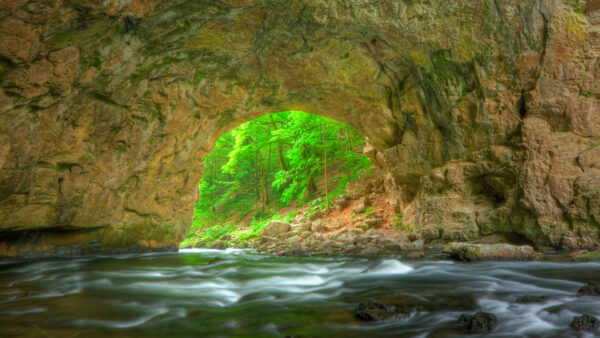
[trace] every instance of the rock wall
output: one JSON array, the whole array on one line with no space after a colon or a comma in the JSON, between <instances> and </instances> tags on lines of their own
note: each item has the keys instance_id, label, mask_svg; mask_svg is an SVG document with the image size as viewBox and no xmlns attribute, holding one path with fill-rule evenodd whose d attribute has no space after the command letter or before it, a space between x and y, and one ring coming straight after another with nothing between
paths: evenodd
<instances>
[{"instance_id":1,"label":"rock wall","mask_svg":"<svg viewBox=\"0 0 600 338\"><path fill-rule=\"evenodd\" d=\"M373 148L367 153L384 174L387 190L397 198L396 208L429 240L473 239L493 233L530 241L537 245L570 248L598 247L600 219L600 0L475 0L418 2L405 0L234 0L206 1L186 0L28 1L0 0L0 255L17 256L65 253L121 252L174 249L184 237L191 222L204 157L218 137L235 126L268 112L296 109L324 115L352 124L366 136Z\"/></svg>"}]
</instances>

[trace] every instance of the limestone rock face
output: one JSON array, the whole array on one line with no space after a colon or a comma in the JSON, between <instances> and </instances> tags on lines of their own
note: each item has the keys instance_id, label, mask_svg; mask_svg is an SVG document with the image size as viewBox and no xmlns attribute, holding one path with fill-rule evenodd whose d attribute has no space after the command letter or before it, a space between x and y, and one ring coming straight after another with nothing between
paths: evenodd
<instances>
[{"instance_id":1,"label":"limestone rock face","mask_svg":"<svg viewBox=\"0 0 600 338\"><path fill-rule=\"evenodd\" d=\"M395 207L428 240L468 240L495 233L522 237L540 246L596 249L600 226L600 167L598 156L600 137L600 0L415 1L321 0L284 1L232 0L214 1L177 0L87 1L0 1L0 254L9 256L67 252L112 252L174 249L184 237L191 222L203 160L220 135L246 121L269 112L295 109L327 116L352 124L368 138L370 146L366 153L381 172L386 190L398 201Z\"/></svg>"}]
</instances>

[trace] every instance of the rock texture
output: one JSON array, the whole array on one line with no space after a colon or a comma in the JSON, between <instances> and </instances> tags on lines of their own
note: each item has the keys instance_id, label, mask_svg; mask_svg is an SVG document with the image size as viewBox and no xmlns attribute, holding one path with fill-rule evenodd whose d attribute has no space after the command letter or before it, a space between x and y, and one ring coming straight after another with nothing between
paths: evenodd
<instances>
[{"instance_id":1,"label":"rock texture","mask_svg":"<svg viewBox=\"0 0 600 338\"><path fill-rule=\"evenodd\" d=\"M291 228L290 224L284 222L276 221L271 221L267 226L263 232L263 235L266 236L273 237L278 236L290 231L292 229Z\"/></svg>"},{"instance_id":2,"label":"rock texture","mask_svg":"<svg viewBox=\"0 0 600 338\"><path fill-rule=\"evenodd\" d=\"M537 252L530 246L524 245L520 246L507 244L481 244L459 243L451 243L445 246L443 251L455 259L463 261L503 260L529 260L541 257L541 254Z\"/></svg>"},{"instance_id":3,"label":"rock texture","mask_svg":"<svg viewBox=\"0 0 600 338\"><path fill-rule=\"evenodd\" d=\"M498 322L496 314L479 311L473 315L466 314L462 314L459 318L458 322L460 327L465 329L471 333L482 333L491 331L497 326Z\"/></svg>"},{"instance_id":4,"label":"rock texture","mask_svg":"<svg viewBox=\"0 0 600 338\"><path fill-rule=\"evenodd\" d=\"M243 122L267 112L296 109L349 122L368 137L370 145L366 153L385 176L385 188L397 200L396 208L426 240L471 240L491 233L526 239L536 245L570 249L597 249L600 219L600 0L472 0L423 2L403 0L307 0L299 1L233 0L211 1L179 0L82 1L40 0L0 1L0 255L11 256L62 252L133 251L175 248L184 237L191 222L204 157L220 135Z\"/></svg>"}]
</instances>

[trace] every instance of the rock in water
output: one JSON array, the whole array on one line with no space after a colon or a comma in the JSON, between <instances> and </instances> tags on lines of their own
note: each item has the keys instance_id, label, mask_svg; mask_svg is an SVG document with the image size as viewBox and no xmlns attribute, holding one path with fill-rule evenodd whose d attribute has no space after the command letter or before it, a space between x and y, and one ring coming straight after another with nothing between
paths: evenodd
<instances>
[{"instance_id":1,"label":"rock in water","mask_svg":"<svg viewBox=\"0 0 600 338\"><path fill-rule=\"evenodd\" d=\"M379 321L390 320L396 318L397 314L396 308L392 306L389 307L383 304L379 303L375 301L368 301L359 304L357 309L355 310L355 314L356 318L362 321Z\"/></svg>"},{"instance_id":2,"label":"rock in water","mask_svg":"<svg viewBox=\"0 0 600 338\"><path fill-rule=\"evenodd\" d=\"M278 221L271 221L267 226L263 232L263 236L275 237L288 232L292 229L291 228L290 224L284 222Z\"/></svg>"},{"instance_id":3,"label":"rock in water","mask_svg":"<svg viewBox=\"0 0 600 338\"><path fill-rule=\"evenodd\" d=\"M583 314L582 316L574 317L571 325L573 329L578 330L582 330L589 331L593 330L598 327L599 323L598 319L595 317L591 315L587 314Z\"/></svg>"},{"instance_id":4,"label":"rock in water","mask_svg":"<svg viewBox=\"0 0 600 338\"><path fill-rule=\"evenodd\" d=\"M540 257L540 254L535 251L531 246L524 245L520 246L508 244L480 244L460 243L454 242L444 247L443 251L450 254L452 258L462 261L500 260L522 260L535 259Z\"/></svg>"},{"instance_id":5,"label":"rock in water","mask_svg":"<svg viewBox=\"0 0 600 338\"><path fill-rule=\"evenodd\" d=\"M538 296L530 295L523 295L525 296L521 296L516 299L516 302L521 303L541 303L547 300L547 297L542 295Z\"/></svg>"},{"instance_id":6,"label":"rock in water","mask_svg":"<svg viewBox=\"0 0 600 338\"><path fill-rule=\"evenodd\" d=\"M466 329L472 333L482 333L490 331L497 325L498 321L497 317L494 314L480 311L474 315L462 314L459 318L458 322L460 326Z\"/></svg>"},{"instance_id":7,"label":"rock in water","mask_svg":"<svg viewBox=\"0 0 600 338\"><path fill-rule=\"evenodd\" d=\"M587 284L579 289L577 295L580 296L596 296L600 295L600 285L598 282L592 281Z\"/></svg>"}]
</instances>

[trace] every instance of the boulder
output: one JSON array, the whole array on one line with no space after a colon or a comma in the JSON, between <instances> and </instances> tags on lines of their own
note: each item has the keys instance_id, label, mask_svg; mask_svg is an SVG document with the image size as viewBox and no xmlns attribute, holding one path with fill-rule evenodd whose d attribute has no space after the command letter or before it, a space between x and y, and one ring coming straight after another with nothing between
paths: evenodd
<instances>
[{"instance_id":1,"label":"boulder","mask_svg":"<svg viewBox=\"0 0 600 338\"><path fill-rule=\"evenodd\" d=\"M284 222L278 221L271 221L264 230L263 232L263 236L274 237L284 234L290 231L292 229L291 228L290 224Z\"/></svg>"},{"instance_id":2,"label":"boulder","mask_svg":"<svg viewBox=\"0 0 600 338\"><path fill-rule=\"evenodd\" d=\"M443 252L448 254L453 258L462 261L500 260L529 260L538 258L542 255L538 253L530 246L524 245L520 246L508 244L477 244L452 242L443 248Z\"/></svg>"},{"instance_id":3,"label":"boulder","mask_svg":"<svg viewBox=\"0 0 600 338\"><path fill-rule=\"evenodd\" d=\"M365 196L361 198L356 202L355 203L353 207L353 211L355 214L359 214L364 213L367 208L372 204L367 196Z\"/></svg>"},{"instance_id":4,"label":"boulder","mask_svg":"<svg viewBox=\"0 0 600 338\"><path fill-rule=\"evenodd\" d=\"M363 222L361 223L359 223L355 225L355 227L363 231L364 232L370 229L369 225L367 223Z\"/></svg>"},{"instance_id":5,"label":"boulder","mask_svg":"<svg viewBox=\"0 0 600 338\"><path fill-rule=\"evenodd\" d=\"M322 218L324 216L324 212L321 210L317 210L309 215L309 220L312 221Z\"/></svg>"},{"instance_id":6,"label":"boulder","mask_svg":"<svg viewBox=\"0 0 600 338\"><path fill-rule=\"evenodd\" d=\"M378 302L374 301L369 301L360 303L355 311L356 318L362 321L381 321L392 320L397 317L397 312L395 307L391 306L387 306Z\"/></svg>"},{"instance_id":7,"label":"boulder","mask_svg":"<svg viewBox=\"0 0 600 338\"><path fill-rule=\"evenodd\" d=\"M339 219L337 219L333 221L330 227L333 230L337 230L341 228L345 225L343 221Z\"/></svg>"},{"instance_id":8,"label":"boulder","mask_svg":"<svg viewBox=\"0 0 600 338\"><path fill-rule=\"evenodd\" d=\"M301 224L307 221L306 217L302 214L300 213L296 215L293 221L294 223Z\"/></svg>"},{"instance_id":9,"label":"boulder","mask_svg":"<svg viewBox=\"0 0 600 338\"><path fill-rule=\"evenodd\" d=\"M595 317L591 315L587 314L583 314L582 316L578 316L574 317L572 322L571 325L572 328L579 331L582 330L587 331L591 331L595 329L600 325L599 320Z\"/></svg>"},{"instance_id":10,"label":"boulder","mask_svg":"<svg viewBox=\"0 0 600 338\"><path fill-rule=\"evenodd\" d=\"M322 232L326 230L326 228L322 220L320 219L316 219L318 220L313 221L311 225L311 231L314 232Z\"/></svg>"},{"instance_id":11,"label":"boulder","mask_svg":"<svg viewBox=\"0 0 600 338\"><path fill-rule=\"evenodd\" d=\"M375 218L373 219L366 219L364 223L370 228L378 228L382 226L383 224L383 219L379 218Z\"/></svg>"},{"instance_id":12,"label":"boulder","mask_svg":"<svg viewBox=\"0 0 600 338\"><path fill-rule=\"evenodd\" d=\"M339 211L345 209L349 204L349 198L346 196L335 196L332 201L332 205L334 209Z\"/></svg>"},{"instance_id":13,"label":"boulder","mask_svg":"<svg viewBox=\"0 0 600 338\"><path fill-rule=\"evenodd\" d=\"M584 286L579 289L577 294L579 297L584 296L599 296L600 294L600 283L593 281L589 282Z\"/></svg>"},{"instance_id":14,"label":"boulder","mask_svg":"<svg viewBox=\"0 0 600 338\"><path fill-rule=\"evenodd\" d=\"M351 228L349 234L355 236L363 234L365 232L361 229L353 228L352 230Z\"/></svg>"},{"instance_id":15,"label":"boulder","mask_svg":"<svg viewBox=\"0 0 600 338\"><path fill-rule=\"evenodd\" d=\"M458 322L459 326L465 329L471 333L481 333L488 332L494 329L498 322L497 318L494 314L480 311L475 314L476 315L463 314L459 317Z\"/></svg>"},{"instance_id":16,"label":"boulder","mask_svg":"<svg viewBox=\"0 0 600 338\"><path fill-rule=\"evenodd\" d=\"M298 230L301 232L310 231L311 229L312 223L310 222L303 222L305 223L301 223L298 227Z\"/></svg>"},{"instance_id":17,"label":"boulder","mask_svg":"<svg viewBox=\"0 0 600 338\"><path fill-rule=\"evenodd\" d=\"M521 303L541 303L547 300L547 297L542 295L538 296L532 295L523 295L525 296L521 296L516 299L516 302Z\"/></svg>"}]
</instances>

